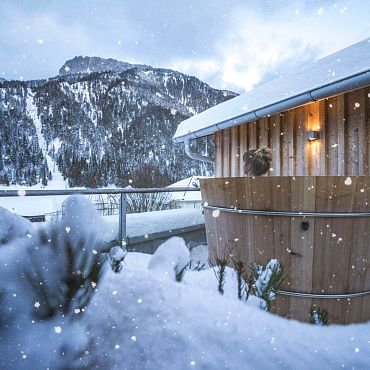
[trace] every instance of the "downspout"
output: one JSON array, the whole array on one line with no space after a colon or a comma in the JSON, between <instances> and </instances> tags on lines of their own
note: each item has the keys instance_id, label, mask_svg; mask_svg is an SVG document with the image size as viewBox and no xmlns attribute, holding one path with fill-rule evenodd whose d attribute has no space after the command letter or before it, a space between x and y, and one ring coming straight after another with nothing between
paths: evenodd
<instances>
[{"instance_id":1,"label":"downspout","mask_svg":"<svg viewBox=\"0 0 370 370\"><path fill-rule=\"evenodd\" d=\"M190 140L189 138L185 138L184 140L185 152L189 158L196 160L210 163L214 163L214 158L209 157L198 154L192 152L190 145Z\"/></svg>"}]
</instances>

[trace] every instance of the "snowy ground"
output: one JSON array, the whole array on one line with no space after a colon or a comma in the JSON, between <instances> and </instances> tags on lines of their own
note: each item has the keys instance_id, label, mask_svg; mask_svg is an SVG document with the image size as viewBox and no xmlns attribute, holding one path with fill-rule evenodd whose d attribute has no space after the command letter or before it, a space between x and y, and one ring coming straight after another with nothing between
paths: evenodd
<instances>
[{"instance_id":1,"label":"snowy ground","mask_svg":"<svg viewBox=\"0 0 370 370\"><path fill-rule=\"evenodd\" d=\"M217 369L369 369L370 357L370 323L342 326L319 327L281 318L260 310L257 299L252 297L246 302L237 300L236 277L232 269L227 269L225 293L222 297L217 290L217 282L212 269L200 271L187 271L181 283L175 280L175 267L181 268L191 257L181 238L172 238L159 248L153 256L128 252L121 272L115 274L108 265L99 281L88 283L93 287L92 298L83 312L73 304L70 311L60 312L58 300L63 300L69 279L66 275L70 253L63 255L65 244L75 252L84 251L90 258L97 255L97 242L80 245L80 239L97 241L112 238L85 198L73 197L66 208L66 219L57 224L46 235L38 237L31 223L3 210L0 216L0 331L0 367L9 369L86 368L87 364L99 369L145 369L150 370ZM56 304L55 313L44 315L45 299L39 299L24 278L24 273L32 271L45 279L46 292ZM206 260L206 247L200 247L191 253L194 260ZM48 243L54 238L55 243L52 249Z\"/></svg>"},{"instance_id":2,"label":"snowy ground","mask_svg":"<svg viewBox=\"0 0 370 370\"><path fill-rule=\"evenodd\" d=\"M124 271L119 275L109 272L100 286L86 318L87 322L94 323L91 327L91 335L100 339L96 342L100 352L107 361L108 368L129 369L292 369L368 369L370 361L370 323L345 326L318 327L281 318L260 310L256 305L238 301L236 297L236 284L232 271L228 269L228 280L223 297L217 291L215 278L212 270L186 273L183 283L176 282L170 274L166 275L161 271L147 270L151 256L133 253L127 255ZM99 322L94 321L94 317L99 317Z\"/></svg>"},{"instance_id":3,"label":"snowy ground","mask_svg":"<svg viewBox=\"0 0 370 370\"><path fill-rule=\"evenodd\" d=\"M150 212L127 214L127 237L132 238L140 236L149 235L166 231L184 228L191 226L204 225L204 216L200 210L192 209L173 209L171 210L166 210ZM106 216L102 218L109 224L109 227L115 232L116 236L118 232L119 215L114 215L112 216Z\"/></svg>"}]
</instances>

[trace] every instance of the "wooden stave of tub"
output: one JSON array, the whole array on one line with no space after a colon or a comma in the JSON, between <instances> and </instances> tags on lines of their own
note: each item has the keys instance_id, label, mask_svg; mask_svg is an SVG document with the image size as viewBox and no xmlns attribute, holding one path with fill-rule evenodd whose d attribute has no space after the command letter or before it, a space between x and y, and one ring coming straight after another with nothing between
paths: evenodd
<instances>
[{"instance_id":1,"label":"wooden stave of tub","mask_svg":"<svg viewBox=\"0 0 370 370\"><path fill-rule=\"evenodd\" d=\"M231 253L233 258L243 260L248 267L253 262L263 264L269 259L276 258L284 264L285 278L282 290L305 293L324 294L347 294L370 291L370 217L349 217L341 218L319 217L297 217L250 215L216 211L204 208L207 238L211 261L215 262L215 257ZM349 212L353 213L370 212L370 176L287 176L285 177L258 177L201 179L201 187L203 202L210 206L251 210L294 212L328 212L332 213ZM307 298L278 295L272 306L272 311L282 316L308 322L310 307L314 304L327 309L329 314L329 323L350 323L370 320L370 295L354 298ZM302 222L308 222L308 230L302 230Z\"/></svg>"}]
</instances>

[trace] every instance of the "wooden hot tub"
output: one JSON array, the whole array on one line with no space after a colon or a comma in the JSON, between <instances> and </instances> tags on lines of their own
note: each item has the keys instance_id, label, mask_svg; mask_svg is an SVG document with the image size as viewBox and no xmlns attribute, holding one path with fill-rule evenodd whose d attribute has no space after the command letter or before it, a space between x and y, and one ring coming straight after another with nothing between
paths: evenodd
<instances>
[{"instance_id":1,"label":"wooden hot tub","mask_svg":"<svg viewBox=\"0 0 370 370\"><path fill-rule=\"evenodd\" d=\"M370 177L323 176L297 177L258 177L201 179L201 189L203 198L207 237L211 261L230 253L237 259L242 259L249 267L252 262L263 264L274 257L284 264L285 280L282 290L287 292L278 296L272 309L280 315L303 321L308 321L310 307L315 304L328 310L330 323L341 323L360 322L370 320ZM290 296L288 292L297 293L300 296Z\"/></svg>"}]
</instances>

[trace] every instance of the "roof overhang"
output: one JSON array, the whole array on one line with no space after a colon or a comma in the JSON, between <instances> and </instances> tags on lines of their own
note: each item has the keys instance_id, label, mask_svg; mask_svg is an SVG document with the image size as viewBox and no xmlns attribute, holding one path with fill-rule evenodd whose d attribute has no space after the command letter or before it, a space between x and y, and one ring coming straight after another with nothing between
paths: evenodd
<instances>
[{"instance_id":1,"label":"roof overhang","mask_svg":"<svg viewBox=\"0 0 370 370\"><path fill-rule=\"evenodd\" d=\"M194 139L211 135L219 131L259 119L268 116L311 102L337 95L356 89L370 85L370 69L366 71L336 82L311 90L305 92L257 109L254 109L244 114L222 121L215 123L210 126L190 132L184 135L178 136L175 135L173 139L176 142L183 142L188 139Z\"/></svg>"}]
</instances>

